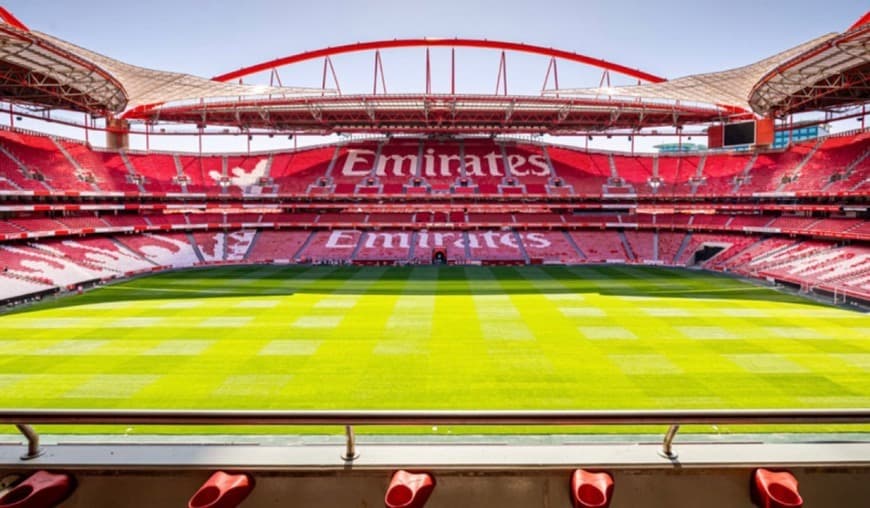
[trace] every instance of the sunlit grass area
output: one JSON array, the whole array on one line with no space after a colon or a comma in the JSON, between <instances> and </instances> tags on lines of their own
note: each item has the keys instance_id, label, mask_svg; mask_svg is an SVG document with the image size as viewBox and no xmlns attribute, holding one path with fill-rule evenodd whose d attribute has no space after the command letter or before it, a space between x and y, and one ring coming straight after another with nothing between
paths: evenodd
<instances>
[{"instance_id":1,"label":"sunlit grass area","mask_svg":"<svg viewBox=\"0 0 870 508\"><path fill-rule=\"evenodd\" d=\"M823 305L720 275L682 270L624 266L454 267L385 268L256 266L203 269L147 277L0 315L0 405L7 408L488 409L787 408L870 407L870 320L865 314Z\"/></svg>"}]
</instances>

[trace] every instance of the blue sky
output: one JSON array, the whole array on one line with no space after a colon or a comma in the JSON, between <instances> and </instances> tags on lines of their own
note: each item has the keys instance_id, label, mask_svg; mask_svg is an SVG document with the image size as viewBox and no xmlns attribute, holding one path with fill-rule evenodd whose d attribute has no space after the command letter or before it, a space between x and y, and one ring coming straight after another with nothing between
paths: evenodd
<instances>
[{"instance_id":1,"label":"blue sky","mask_svg":"<svg viewBox=\"0 0 870 508\"><path fill-rule=\"evenodd\" d=\"M307 50L359 41L412 37L470 37L518 41L576 51L669 78L745 65L828 32L843 31L866 11L867 3L857 0L808 1L729 0L724 2L638 1L442 1L381 0L363 1L187 0L107 1L12 0L3 4L27 25L82 46L137 65L209 77L265 60ZM423 70L422 50L405 50L383 54L389 92L422 88ZM467 50L459 54L460 87L469 91L494 91L498 53ZM509 55L509 81L513 92L541 88L546 60ZM335 60L342 89L371 90L372 55L342 57ZM597 85L599 71L559 65L562 87ZM321 62L281 72L285 84L319 85ZM447 87L447 56L433 53L436 88Z\"/></svg>"}]
</instances>

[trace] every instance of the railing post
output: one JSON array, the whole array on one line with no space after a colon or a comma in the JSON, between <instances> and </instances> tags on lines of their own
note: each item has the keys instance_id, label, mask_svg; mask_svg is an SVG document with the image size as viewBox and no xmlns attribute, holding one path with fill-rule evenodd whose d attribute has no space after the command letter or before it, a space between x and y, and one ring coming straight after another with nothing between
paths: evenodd
<instances>
[{"instance_id":1,"label":"railing post","mask_svg":"<svg viewBox=\"0 0 870 508\"><path fill-rule=\"evenodd\" d=\"M672 447L673 441L680 427L681 426L677 424L672 424L665 435L660 453L662 456L671 460L675 460L679 455L675 452L674 452Z\"/></svg>"},{"instance_id":2,"label":"railing post","mask_svg":"<svg viewBox=\"0 0 870 508\"><path fill-rule=\"evenodd\" d=\"M39 435L29 425L23 424L16 424L16 428L24 435L28 442L27 453L19 458L22 460L31 460L40 456L45 452L39 447Z\"/></svg>"},{"instance_id":3,"label":"railing post","mask_svg":"<svg viewBox=\"0 0 870 508\"><path fill-rule=\"evenodd\" d=\"M346 442L346 446L345 451L341 458L346 461L352 461L359 457L359 453L356 453L355 446L355 436L353 428L350 424L345 426Z\"/></svg>"}]
</instances>

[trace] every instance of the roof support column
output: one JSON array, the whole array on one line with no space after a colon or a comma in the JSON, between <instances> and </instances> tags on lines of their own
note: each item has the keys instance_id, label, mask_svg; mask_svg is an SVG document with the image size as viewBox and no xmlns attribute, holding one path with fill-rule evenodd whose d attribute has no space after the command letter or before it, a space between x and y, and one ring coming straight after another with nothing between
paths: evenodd
<instances>
[{"instance_id":1,"label":"roof support column","mask_svg":"<svg viewBox=\"0 0 870 508\"><path fill-rule=\"evenodd\" d=\"M125 119L109 117L106 121L106 147L113 150L125 150L129 148L129 122ZM146 150L150 150L149 139L148 123L146 123ZM85 132L87 137L88 130L86 120L85 125Z\"/></svg>"}]
</instances>

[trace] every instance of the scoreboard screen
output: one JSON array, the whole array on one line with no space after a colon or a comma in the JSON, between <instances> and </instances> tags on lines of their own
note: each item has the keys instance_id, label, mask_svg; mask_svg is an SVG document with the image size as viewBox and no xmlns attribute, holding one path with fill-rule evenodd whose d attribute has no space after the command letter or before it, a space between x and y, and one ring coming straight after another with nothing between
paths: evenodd
<instances>
[{"instance_id":1,"label":"scoreboard screen","mask_svg":"<svg viewBox=\"0 0 870 508\"><path fill-rule=\"evenodd\" d=\"M756 122L753 121L730 124L724 125L724 146L750 145L756 143Z\"/></svg>"}]
</instances>

